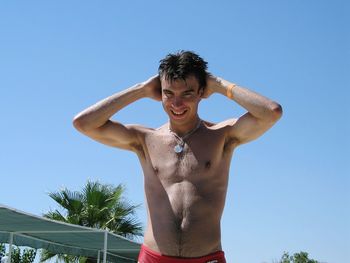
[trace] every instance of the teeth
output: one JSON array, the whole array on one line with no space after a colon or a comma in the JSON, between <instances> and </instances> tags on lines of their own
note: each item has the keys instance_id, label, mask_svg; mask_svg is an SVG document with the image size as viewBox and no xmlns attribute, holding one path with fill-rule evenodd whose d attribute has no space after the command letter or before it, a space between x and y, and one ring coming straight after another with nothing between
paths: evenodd
<instances>
[{"instance_id":1,"label":"teeth","mask_svg":"<svg viewBox=\"0 0 350 263\"><path fill-rule=\"evenodd\" d=\"M185 110L181 112L176 112L172 110L172 112L176 115L181 115L185 113Z\"/></svg>"}]
</instances>

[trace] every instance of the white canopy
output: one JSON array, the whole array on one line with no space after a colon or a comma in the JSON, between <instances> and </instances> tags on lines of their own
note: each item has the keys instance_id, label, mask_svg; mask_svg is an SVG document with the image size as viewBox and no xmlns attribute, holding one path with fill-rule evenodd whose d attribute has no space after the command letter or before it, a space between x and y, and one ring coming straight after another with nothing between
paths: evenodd
<instances>
[{"instance_id":1,"label":"white canopy","mask_svg":"<svg viewBox=\"0 0 350 263\"><path fill-rule=\"evenodd\" d=\"M19 246L27 246L39 249L42 248L54 253L61 253L79 256L86 256L96 258L100 261L100 258L103 258L103 262L116 262L124 263L137 262L137 259L141 245L137 242L131 241L121 236L109 232L105 230L90 228L77 225L69 224L29 214L0 204L0 242L2 243L15 244Z\"/></svg>"}]
</instances>

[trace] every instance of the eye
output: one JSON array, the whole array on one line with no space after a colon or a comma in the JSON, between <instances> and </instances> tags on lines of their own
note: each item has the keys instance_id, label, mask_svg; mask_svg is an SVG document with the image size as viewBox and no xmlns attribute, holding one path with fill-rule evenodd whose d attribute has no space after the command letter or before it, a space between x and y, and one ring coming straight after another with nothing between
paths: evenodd
<instances>
[{"instance_id":1,"label":"eye","mask_svg":"<svg viewBox=\"0 0 350 263\"><path fill-rule=\"evenodd\" d=\"M182 97L187 98L191 98L193 96L193 92L189 92L182 95L184 96Z\"/></svg>"},{"instance_id":2,"label":"eye","mask_svg":"<svg viewBox=\"0 0 350 263\"><path fill-rule=\"evenodd\" d=\"M167 98L170 98L174 95L172 93L165 91L163 92L164 94Z\"/></svg>"}]
</instances>

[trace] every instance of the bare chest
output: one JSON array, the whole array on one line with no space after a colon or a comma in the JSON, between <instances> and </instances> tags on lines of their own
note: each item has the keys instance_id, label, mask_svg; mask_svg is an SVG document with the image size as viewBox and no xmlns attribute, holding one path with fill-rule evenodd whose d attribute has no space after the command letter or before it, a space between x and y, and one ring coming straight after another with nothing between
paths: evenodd
<instances>
[{"instance_id":1,"label":"bare chest","mask_svg":"<svg viewBox=\"0 0 350 263\"><path fill-rule=\"evenodd\" d=\"M178 140L173 135L156 134L149 136L145 141L147 151L146 158L147 165L150 170L150 174L153 174L164 183L172 184L177 182L186 181L198 182L202 178L207 178L215 175L229 165L227 160L231 157L224 154L224 139L218 134L199 133L185 141L183 149L180 153L176 152L175 148L178 144Z\"/></svg>"}]
</instances>

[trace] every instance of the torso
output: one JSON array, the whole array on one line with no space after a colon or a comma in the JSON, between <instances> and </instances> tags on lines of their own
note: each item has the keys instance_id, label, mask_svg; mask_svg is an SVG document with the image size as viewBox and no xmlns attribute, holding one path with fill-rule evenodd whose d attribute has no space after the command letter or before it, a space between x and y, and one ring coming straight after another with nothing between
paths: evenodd
<instances>
[{"instance_id":1,"label":"torso","mask_svg":"<svg viewBox=\"0 0 350 263\"><path fill-rule=\"evenodd\" d=\"M144 134L142 152L138 153L144 174L144 184L147 204L148 220L144 240L144 244L151 249L164 255L186 257L200 257L221 250L221 240L220 221L224 206L227 189L230 162L235 144L234 140L228 140L225 135L225 127L217 127L208 123L204 123L195 133L185 140L186 142L183 152L179 154L174 151L177 140L169 131L166 125L156 130L150 130Z\"/></svg>"}]
</instances>

